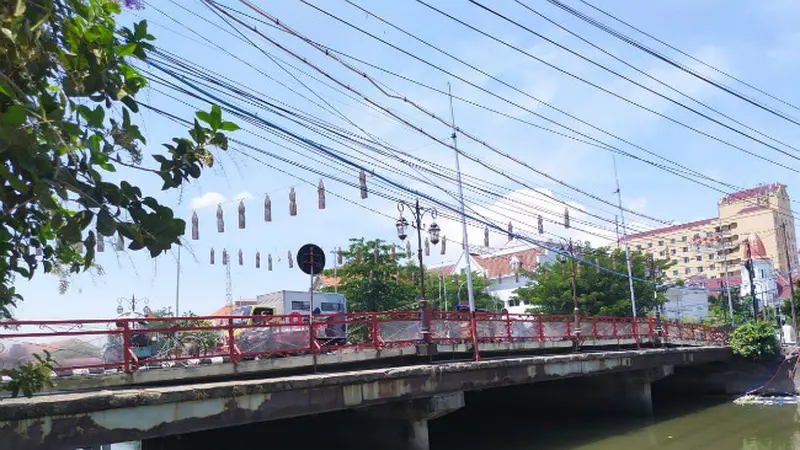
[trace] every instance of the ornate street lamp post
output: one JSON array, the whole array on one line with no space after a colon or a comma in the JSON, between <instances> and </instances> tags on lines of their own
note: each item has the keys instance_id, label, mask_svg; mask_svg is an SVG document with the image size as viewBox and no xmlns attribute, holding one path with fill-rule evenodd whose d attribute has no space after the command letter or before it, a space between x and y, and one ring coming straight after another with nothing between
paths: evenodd
<instances>
[{"instance_id":1,"label":"ornate street lamp post","mask_svg":"<svg viewBox=\"0 0 800 450\"><path fill-rule=\"evenodd\" d=\"M409 223L402 215L405 209L408 208L412 215L417 233L418 246L418 250L417 254L420 274L419 278L420 282L420 294L421 328L422 339L423 343L426 347L426 352L430 352L431 337L430 334L430 319L427 307L427 301L425 293L425 271L423 263L422 230L422 219L425 214L429 214L433 222L427 227L431 244L436 245L440 239L440 228L435 222L437 215L437 211L433 208L421 208L417 198L413 207L402 201L398 203L398 210L400 214L396 224L398 237L400 240L404 240L408 237L407 230Z\"/></svg>"},{"instance_id":2,"label":"ornate street lamp post","mask_svg":"<svg viewBox=\"0 0 800 450\"><path fill-rule=\"evenodd\" d=\"M574 332L577 346L581 334L579 316L579 309L577 295L574 250L572 239L568 240L561 238L564 242L561 247L564 250L568 251L570 258L570 266L571 280L573 307Z\"/></svg>"}]
</instances>

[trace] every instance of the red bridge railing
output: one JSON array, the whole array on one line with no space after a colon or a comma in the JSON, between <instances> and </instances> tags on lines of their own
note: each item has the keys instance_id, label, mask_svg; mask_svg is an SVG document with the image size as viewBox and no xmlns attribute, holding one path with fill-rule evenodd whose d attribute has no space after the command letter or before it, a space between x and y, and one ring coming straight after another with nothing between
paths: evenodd
<instances>
[{"instance_id":1,"label":"red bridge railing","mask_svg":"<svg viewBox=\"0 0 800 450\"><path fill-rule=\"evenodd\" d=\"M99 373L121 370L130 373L146 368L214 362L231 363L252 359L275 358L335 352L349 352L369 349L380 350L414 345L421 340L419 312L378 312L316 315L310 325L306 317L291 316L144 318L132 318L101 320L60 320L4 322L4 329L0 329L0 368L10 368L29 360L32 354L48 350L57 362L57 374ZM517 343L566 341L586 345L610 345L616 343L652 343L659 339L663 342L726 345L728 340L727 330L695 324L663 321L660 328L654 318L606 317L579 317L577 325L573 315L478 313L473 317L469 312L432 311L431 316L431 341L441 344L460 344Z\"/></svg>"}]
</instances>

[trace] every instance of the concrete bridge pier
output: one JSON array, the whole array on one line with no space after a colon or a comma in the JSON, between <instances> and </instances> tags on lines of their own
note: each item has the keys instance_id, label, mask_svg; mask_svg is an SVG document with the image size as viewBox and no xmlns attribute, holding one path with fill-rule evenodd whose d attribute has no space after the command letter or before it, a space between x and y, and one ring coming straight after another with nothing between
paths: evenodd
<instances>
[{"instance_id":1,"label":"concrete bridge pier","mask_svg":"<svg viewBox=\"0 0 800 450\"><path fill-rule=\"evenodd\" d=\"M428 425L430 421L462 408L465 404L463 391L457 393L395 403L365 409L361 414L367 419L364 426L370 430L366 438L376 444L380 444L377 448L392 450L430 450Z\"/></svg>"}]
</instances>

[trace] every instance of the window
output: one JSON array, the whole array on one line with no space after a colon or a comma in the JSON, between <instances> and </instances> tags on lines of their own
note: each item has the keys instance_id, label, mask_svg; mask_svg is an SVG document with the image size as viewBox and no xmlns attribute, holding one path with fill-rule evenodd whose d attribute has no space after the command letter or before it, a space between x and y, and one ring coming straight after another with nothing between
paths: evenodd
<instances>
[{"instance_id":1,"label":"window","mask_svg":"<svg viewBox=\"0 0 800 450\"><path fill-rule=\"evenodd\" d=\"M659 246L664 246L664 242L663 240L659 240L658 243Z\"/></svg>"},{"instance_id":2,"label":"window","mask_svg":"<svg viewBox=\"0 0 800 450\"><path fill-rule=\"evenodd\" d=\"M671 249L671 252L669 252L673 255L677 254L676 253L676 249Z\"/></svg>"},{"instance_id":3,"label":"window","mask_svg":"<svg viewBox=\"0 0 800 450\"><path fill-rule=\"evenodd\" d=\"M686 242L687 240L687 236L682 236L681 239L682 242Z\"/></svg>"},{"instance_id":4,"label":"window","mask_svg":"<svg viewBox=\"0 0 800 450\"><path fill-rule=\"evenodd\" d=\"M640 245L638 245L636 246L637 250L641 250L642 248L642 246Z\"/></svg>"},{"instance_id":5,"label":"window","mask_svg":"<svg viewBox=\"0 0 800 450\"><path fill-rule=\"evenodd\" d=\"M675 244L676 242L676 238L675 240L674 238L670 240L671 245L672 244Z\"/></svg>"},{"instance_id":6,"label":"window","mask_svg":"<svg viewBox=\"0 0 800 450\"><path fill-rule=\"evenodd\" d=\"M684 257L683 260L684 263L689 263L689 259L688 257Z\"/></svg>"},{"instance_id":7,"label":"window","mask_svg":"<svg viewBox=\"0 0 800 450\"><path fill-rule=\"evenodd\" d=\"M652 248L652 242L648 242L647 245L648 248Z\"/></svg>"},{"instance_id":8,"label":"window","mask_svg":"<svg viewBox=\"0 0 800 450\"><path fill-rule=\"evenodd\" d=\"M677 277L679 273L679 271L677 270L673 270L673 276L676 276Z\"/></svg>"},{"instance_id":9,"label":"window","mask_svg":"<svg viewBox=\"0 0 800 450\"><path fill-rule=\"evenodd\" d=\"M697 255L696 258L697 261L702 261L702 257L701 255Z\"/></svg>"},{"instance_id":10,"label":"window","mask_svg":"<svg viewBox=\"0 0 800 450\"><path fill-rule=\"evenodd\" d=\"M710 264L709 270L714 271L716 270L716 267L713 263L711 266Z\"/></svg>"},{"instance_id":11,"label":"window","mask_svg":"<svg viewBox=\"0 0 800 450\"><path fill-rule=\"evenodd\" d=\"M713 260L715 256L713 253L708 255L708 260Z\"/></svg>"},{"instance_id":12,"label":"window","mask_svg":"<svg viewBox=\"0 0 800 450\"><path fill-rule=\"evenodd\" d=\"M664 251L660 251L659 254L659 256L663 257L665 252Z\"/></svg>"},{"instance_id":13,"label":"window","mask_svg":"<svg viewBox=\"0 0 800 450\"><path fill-rule=\"evenodd\" d=\"M766 278L765 272L762 268L761 272L761 276L762 280L764 278Z\"/></svg>"},{"instance_id":14,"label":"window","mask_svg":"<svg viewBox=\"0 0 800 450\"><path fill-rule=\"evenodd\" d=\"M691 272L691 268L685 268L685 274L690 274Z\"/></svg>"},{"instance_id":15,"label":"window","mask_svg":"<svg viewBox=\"0 0 800 450\"><path fill-rule=\"evenodd\" d=\"M698 266L697 268L697 272L699 273L703 272L703 268L702 266Z\"/></svg>"},{"instance_id":16,"label":"window","mask_svg":"<svg viewBox=\"0 0 800 450\"><path fill-rule=\"evenodd\" d=\"M341 310L341 305L340 303L328 302L322 302L321 305L321 311L326 312L340 312Z\"/></svg>"},{"instance_id":17,"label":"window","mask_svg":"<svg viewBox=\"0 0 800 450\"><path fill-rule=\"evenodd\" d=\"M306 301L292 301L291 304L291 309L294 311L309 311L310 309L310 302Z\"/></svg>"},{"instance_id":18,"label":"window","mask_svg":"<svg viewBox=\"0 0 800 450\"><path fill-rule=\"evenodd\" d=\"M687 247L683 247L682 251L685 253L689 251L689 248Z\"/></svg>"},{"instance_id":19,"label":"window","mask_svg":"<svg viewBox=\"0 0 800 450\"><path fill-rule=\"evenodd\" d=\"M712 232L711 231L707 231L706 233L706 237L710 237L712 236Z\"/></svg>"}]
</instances>

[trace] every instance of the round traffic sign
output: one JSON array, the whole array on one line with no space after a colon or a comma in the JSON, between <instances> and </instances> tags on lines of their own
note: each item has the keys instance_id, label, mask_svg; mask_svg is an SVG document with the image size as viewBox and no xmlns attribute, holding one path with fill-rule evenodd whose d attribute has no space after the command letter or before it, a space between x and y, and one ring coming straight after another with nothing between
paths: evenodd
<instances>
[{"instance_id":1,"label":"round traffic sign","mask_svg":"<svg viewBox=\"0 0 800 450\"><path fill-rule=\"evenodd\" d=\"M299 250L296 257L299 268L305 273L311 275L315 275L320 273L324 270L325 264L325 253L320 247L314 244L304 244Z\"/></svg>"}]
</instances>

